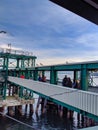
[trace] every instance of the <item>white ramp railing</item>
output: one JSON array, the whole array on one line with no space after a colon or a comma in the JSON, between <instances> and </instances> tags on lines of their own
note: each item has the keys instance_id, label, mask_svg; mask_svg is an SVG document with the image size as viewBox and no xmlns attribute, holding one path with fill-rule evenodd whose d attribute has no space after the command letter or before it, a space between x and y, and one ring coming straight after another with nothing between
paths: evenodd
<instances>
[{"instance_id":1,"label":"white ramp railing","mask_svg":"<svg viewBox=\"0 0 98 130\"><path fill-rule=\"evenodd\" d=\"M56 85L45 83L40 82L26 79L23 79L15 77L11 77L9 76L8 80L11 82L18 84L18 85L23 86L30 89L34 91L50 97L51 98L52 98L59 101L74 107L87 112L94 115L98 116L98 94L96 93L89 92L75 89L69 88L64 87Z\"/></svg>"}]
</instances>

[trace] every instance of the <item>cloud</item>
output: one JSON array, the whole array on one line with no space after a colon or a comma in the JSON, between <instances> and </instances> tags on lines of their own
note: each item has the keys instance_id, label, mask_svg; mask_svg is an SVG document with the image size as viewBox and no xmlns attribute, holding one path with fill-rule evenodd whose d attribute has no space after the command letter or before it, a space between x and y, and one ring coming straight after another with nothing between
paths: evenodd
<instances>
[{"instance_id":1,"label":"cloud","mask_svg":"<svg viewBox=\"0 0 98 130\"><path fill-rule=\"evenodd\" d=\"M30 0L26 1L22 0L12 0L8 1L2 0L4 1L0 1L0 30L4 30L8 32L7 34L0 34L0 45L4 46L10 43L12 44L12 47L21 49L33 52L38 58L38 62L43 62L44 64L48 63L49 64L56 62L60 63L66 61L66 59L72 61L77 61L85 59L88 60L93 58L96 59L98 54L97 52L98 48L98 27L90 22L89 22L65 9L64 9L57 5L47 0Z\"/></svg>"},{"instance_id":2,"label":"cloud","mask_svg":"<svg viewBox=\"0 0 98 130\"><path fill-rule=\"evenodd\" d=\"M3 21L1 22L3 26L7 26L10 32L13 32L13 34L17 34L19 36L27 35L28 37L32 35L30 34L33 33L33 35L37 29L39 32L40 33L42 30L41 37L43 32L45 36L45 33L53 35L51 34L54 34L52 32L56 33L60 33L65 32L65 30L69 31L68 30L70 27L74 29L75 28L77 27L78 32L79 31L80 25L85 27L86 29L85 23L87 23L87 21L80 17L74 14L69 11L62 8L61 7L54 4L47 0L46 1L44 0L43 1L37 0L36 2L31 0L27 1L19 0L14 0L14 3L12 0L9 2L0 2L1 3L2 3L0 7L1 8L0 19ZM37 32L38 36L40 36L39 35ZM35 29L36 27L36 30Z\"/></svg>"},{"instance_id":3,"label":"cloud","mask_svg":"<svg viewBox=\"0 0 98 130\"><path fill-rule=\"evenodd\" d=\"M90 32L80 35L76 40L77 42L78 43L85 46L85 47L89 47L97 49L96 48L98 49L98 32L96 33L88 33Z\"/></svg>"},{"instance_id":4,"label":"cloud","mask_svg":"<svg viewBox=\"0 0 98 130\"><path fill-rule=\"evenodd\" d=\"M93 61L98 59L98 52L97 51L92 54L87 54L89 53L85 51L80 53L77 52L77 53L73 51L72 53L70 52L67 51L65 54L64 52L62 53L60 52L64 50L59 51L61 50L57 51L57 49L54 55L53 50L49 50L46 52L42 53L42 50L41 52L37 52L37 53L34 51L34 54L37 54L37 60L36 62L37 64L42 63L43 65L47 65L60 64L65 64L66 62L70 63L75 62L80 62L89 61ZM61 56L56 55L58 52L60 55ZM52 52L51 53L51 54L48 53ZM69 54L71 53L71 55Z\"/></svg>"}]
</instances>

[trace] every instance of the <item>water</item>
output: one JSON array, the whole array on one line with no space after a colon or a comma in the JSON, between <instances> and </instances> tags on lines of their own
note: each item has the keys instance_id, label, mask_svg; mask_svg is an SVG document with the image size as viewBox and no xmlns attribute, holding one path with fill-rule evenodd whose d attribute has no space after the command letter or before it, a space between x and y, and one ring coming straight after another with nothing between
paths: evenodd
<instances>
[{"instance_id":1,"label":"water","mask_svg":"<svg viewBox=\"0 0 98 130\"><path fill-rule=\"evenodd\" d=\"M18 121L12 121L14 120L10 119L7 117L6 116L0 117L0 130L2 129L3 130L29 130L27 129L32 130L72 130L73 126L72 120L65 119L61 118L56 114L50 112L44 113L46 114L41 114L40 107L39 110L38 114L35 113L31 114L33 115L29 114L29 107L28 109L26 113L25 114L24 105L22 111L23 112L21 116L15 116L14 114L13 118L17 119L19 121L26 123L24 126L23 124L16 122ZM31 128L29 127L25 125L27 125L27 124L31 126L33 127ZM7 112L6 108L5 110L5 114ZM35 104L34 108L36 106Z\"/></svg>"},{"instance_id":2,"label":"water","mask_svg":"<svg viewBox=\"0 0 98 130\"><path fill-rule=\"evenodd\" d=\"M95 122L91 122L92 120L87 118L86 116L83 121L82 118L77 117L77 113L75 112L74 111L74 115L72 119L70 119L66 117L61 117L56 113L51 112L47 112L44 114L41 113L40 107L39 106L39 110L37 115L35 112L32 114L29 113L29 106L26 112L25 110L25 106L23 106L22 109L22 115L13 114L13 118L18 120L18 122L13 120L8 118L9 117L4 116L0 116L0 130L76 130L83 127L87 127L95 125L97 125L97 123ZM62 72L64 73L60 72L59 71L58 77L59 81L63 81L62 80L65 75L66 74L69 78L70 76L72 80L73 79L73 75L72 72L66 72L68 73ZM36 99L35 98L34 111L35 111L36 106L38 97L39 96L35 94L34 96ZM98 82L98 77L96 77L95 76L94 81L96 84L97 86ZM50 76L48 72L46 73L45 74L48 80ZM7 113L7 108L5 108L4 113ZM24 123L25 123L25 125L20 123L19 122L20 121ZM29 125L31 126L28 126Z\"/></svg>"},{"instance_id":3,"label":"water","mask_svg":"<svg viewBox=\"0 0 98 130\"><path fill-rule=\"evenodd\" d=\"M37 114L35 112L32 114L30 114L29 109L29 105L27 111L25 111L25 105L23 105L22 110L22 115L18 115L18 114L12 116L10 115L12 118L17 119L17 121L15 121L5 116L0 116L0 130L76 130L80 128L85 127L91 126L91 122L89 122L90 120L86 117L84 118L84 122L80 116L80 120L79 117L77 119L77 114L78 113L74 112L74 115L72 119L70 119L64 116L65 117L61 117L56 113L49 111L44 114L41 113L41 109L40 108L42 107L39 107L39 110ZM35 98L34 111L35 111L38 95L35 95L36 99ZM7 108L5 108L4 112L7 113ZM93 125L96 125L95 121ZM21 122L24 123L26 124L21 124Z\"/></svg>"},{"instance_id":4,"label":"water","mask_svg":"<svg viewBox=\"0 0 98 130\"><path fill-rule=\"evenodd\" d=\"M70 130L72 130L73 126L72 125L72 121L66 120L65 121L60 119L57 117L53 115L51 117L48 113L48 115L46 115L38 117L39 118L35 120L31 117L26 118L28 119L22 117L20 120L25 122L26 123L30 124L31 126L32 124L32 128L30 128L24 125L22 125L18 123L11 121L13 120L7 120L6 118L5 123L7 125L0 127L0 130L29 130L27 129L32 130L67 130L65 129Z\"/></svg>"},{"instance_id":5,"label":"water","mask_svg":"<svg viewBox=\"0 0 98 130\"><path fill-rule=\"evenodd\" d=\"M57 76L58 80L58 81L62 81L62 80L65 76L66 74L68 78L69 76L73 81L73 72L71 71L64 71L66 72L62 71L59 71L58 74L58 78ZM48 80L49 78L50 80L50 72L46 71L45 74Z\"/></svg>"}]
</instances>

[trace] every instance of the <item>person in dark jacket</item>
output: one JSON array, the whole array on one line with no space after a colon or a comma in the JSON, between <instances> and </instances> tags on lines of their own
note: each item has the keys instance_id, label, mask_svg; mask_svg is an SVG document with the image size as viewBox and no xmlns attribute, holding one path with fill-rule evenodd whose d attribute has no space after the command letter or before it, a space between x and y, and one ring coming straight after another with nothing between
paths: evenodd
<instances>
[{"instance_id":1,"label":"person in dark jacket","mask_svg":"<svg viewBox=\"0 0 98 130\"><path fill-rule=\"evenodd\" d=\"M67 76L66 74L62 81L62 86L66 86L67 80Z\"/></svg>"},{"instance_id":2,"label":"person in dark jacket","mask_svg":"<svg viewBox=\"0 0 98 130\"><path fill-rule=\"evenodd\" d=\"M72 88L72 82L69 76L67 79L66 86Z\"/></svg>"}]
</instances>

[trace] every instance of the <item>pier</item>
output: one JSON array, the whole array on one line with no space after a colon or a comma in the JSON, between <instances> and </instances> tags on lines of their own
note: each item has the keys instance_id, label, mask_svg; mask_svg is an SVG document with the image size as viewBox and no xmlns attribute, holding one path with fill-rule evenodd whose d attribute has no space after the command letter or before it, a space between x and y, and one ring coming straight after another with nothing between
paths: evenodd
<instances>
[{"instance_id":1,"label":"pier","mask_svg":"<svg viewBox=\"0 0 98 130\"><path fill-rule=\"evenodd\" d=\"M25 87L23 88L27 88L33 90L33 92L39 94L41 96L46 98L46 99L58 104L62 106L66 107L71 110L75 111L91 118L93 118L98 121L98 106L97 102L98 98L98 94L96 93L89 92L75 89L69 88L65 87L67 88L61 86L49 84L47 83L43 83L36 81L26 79L22 79L14 77L8 77L8 81L12 82L12 83Z\"/></svg>"},{"instance_id":2,"label":"pier","mask_svg":"<svg viewBox=\"0 0 98 130\"><path fill-rule=\"evenodd\" d=\"M50 50L41 54L41 48L38 53L48 57L49 52L54 50L56 55L56 56L60 57L63 53L60 49L65 48L64 55L67 56L65 60L73 54L76 55L76 60L79 55L83 54L87 59L97 54L97 46L92 46L90 45L96 43L96 33L97 35L96 27L90 28L90 24L83 26L85 22L81 25L82 20L78 21L77 17L72 17L68 11L64 17L63 11L56 10L55 5L56 4L92 22L98 26L98 0L75 0L74 2L71 0L49 0L51 5L46 2L39 3L39 2L15 2L11 1L8 5L6 2L2 2L1 23L1 29L0 33L1 39L1 47L5 46L5 42L9 43L7 48L0 48L0 123L0 129L17 129L21 130L30 129L28 130L35 129L55 129L59 130L64 129L69 130L74 129L93 130L98 129L98 85L94 83L93 76L98 78L98 60L94 61L81 62L77 62L69 63L70 59L63 64L57 64L43 65L42 63L36 64L37 57L31 52L19 50L12 49L10 42L13 42L17 48L17 42L22 45L28 45L23 48L31 47L32 41L36 51L41 47L43 50L49 48ZM57 46L58 51L55 51L56 46L54 45L58 45L61 44L61 47ZM80 48L79 43L84 46ZM88 31L84 34L83 30ZM34 11L31 10L34 5ZM89 52L93 52L94 48L95 50L93 54ZM7 16L12 13L11 17ZM82 50L81 54L78 49ZM64 27L67 29L64 32ZM94 34L95 37L90 37ZM62 17L60 21L57 20ZM66 54L65 52L66 48L67 49ZM89 56L87 58L87 52ZM72 32L71 28L74 29ZM65 83L65 78L66 80L67 83ZM73 48L73 43L75 43ZM93 127L87 128L89 126ZM74 26L71 24L74 23ZM21 6L23 7L21 10ZM64 44L66 41L66 45ZM49 20L54 19L51 21Z\"/></svg>"},{"instance_id":3,"label":"pier","mask_svg":"<svg viewBox=\"0 0 98 130\"><path fill-rule=\"evenodd\" d=\"M89 72L98 70L98 61L87 62L63 64L59 65L42 66L36 67L35 65L36 61L35 63L36 56L26 55L28 53L17 54L17 52L12 50L9 52L3 51L0 53L2 64L0 72L1 72L0 91L1 95L0 96L0 107L7 106L17 106L25 104L33 104L34 102L33 93L37 93L40 96L57 104L67 108L70 110L75 111L83 115L98 121L98 103L97 105L98 99L98 93L90 92L88 91L89 87L88 76L89 78ZM68 86L64 87L58 84L58 80L57 76L59 71L72 71L73 73L73 80L75 80L80 77L80 89L68 88ZM39 82L38 79L39 74L45 75L46 70L50 73L50 80L46 83ZM14 65L13 69L10 65L11 64L13 59L15 59ZM16 52L14 54L10 52Z\"/></svg>"}]
</instances>

